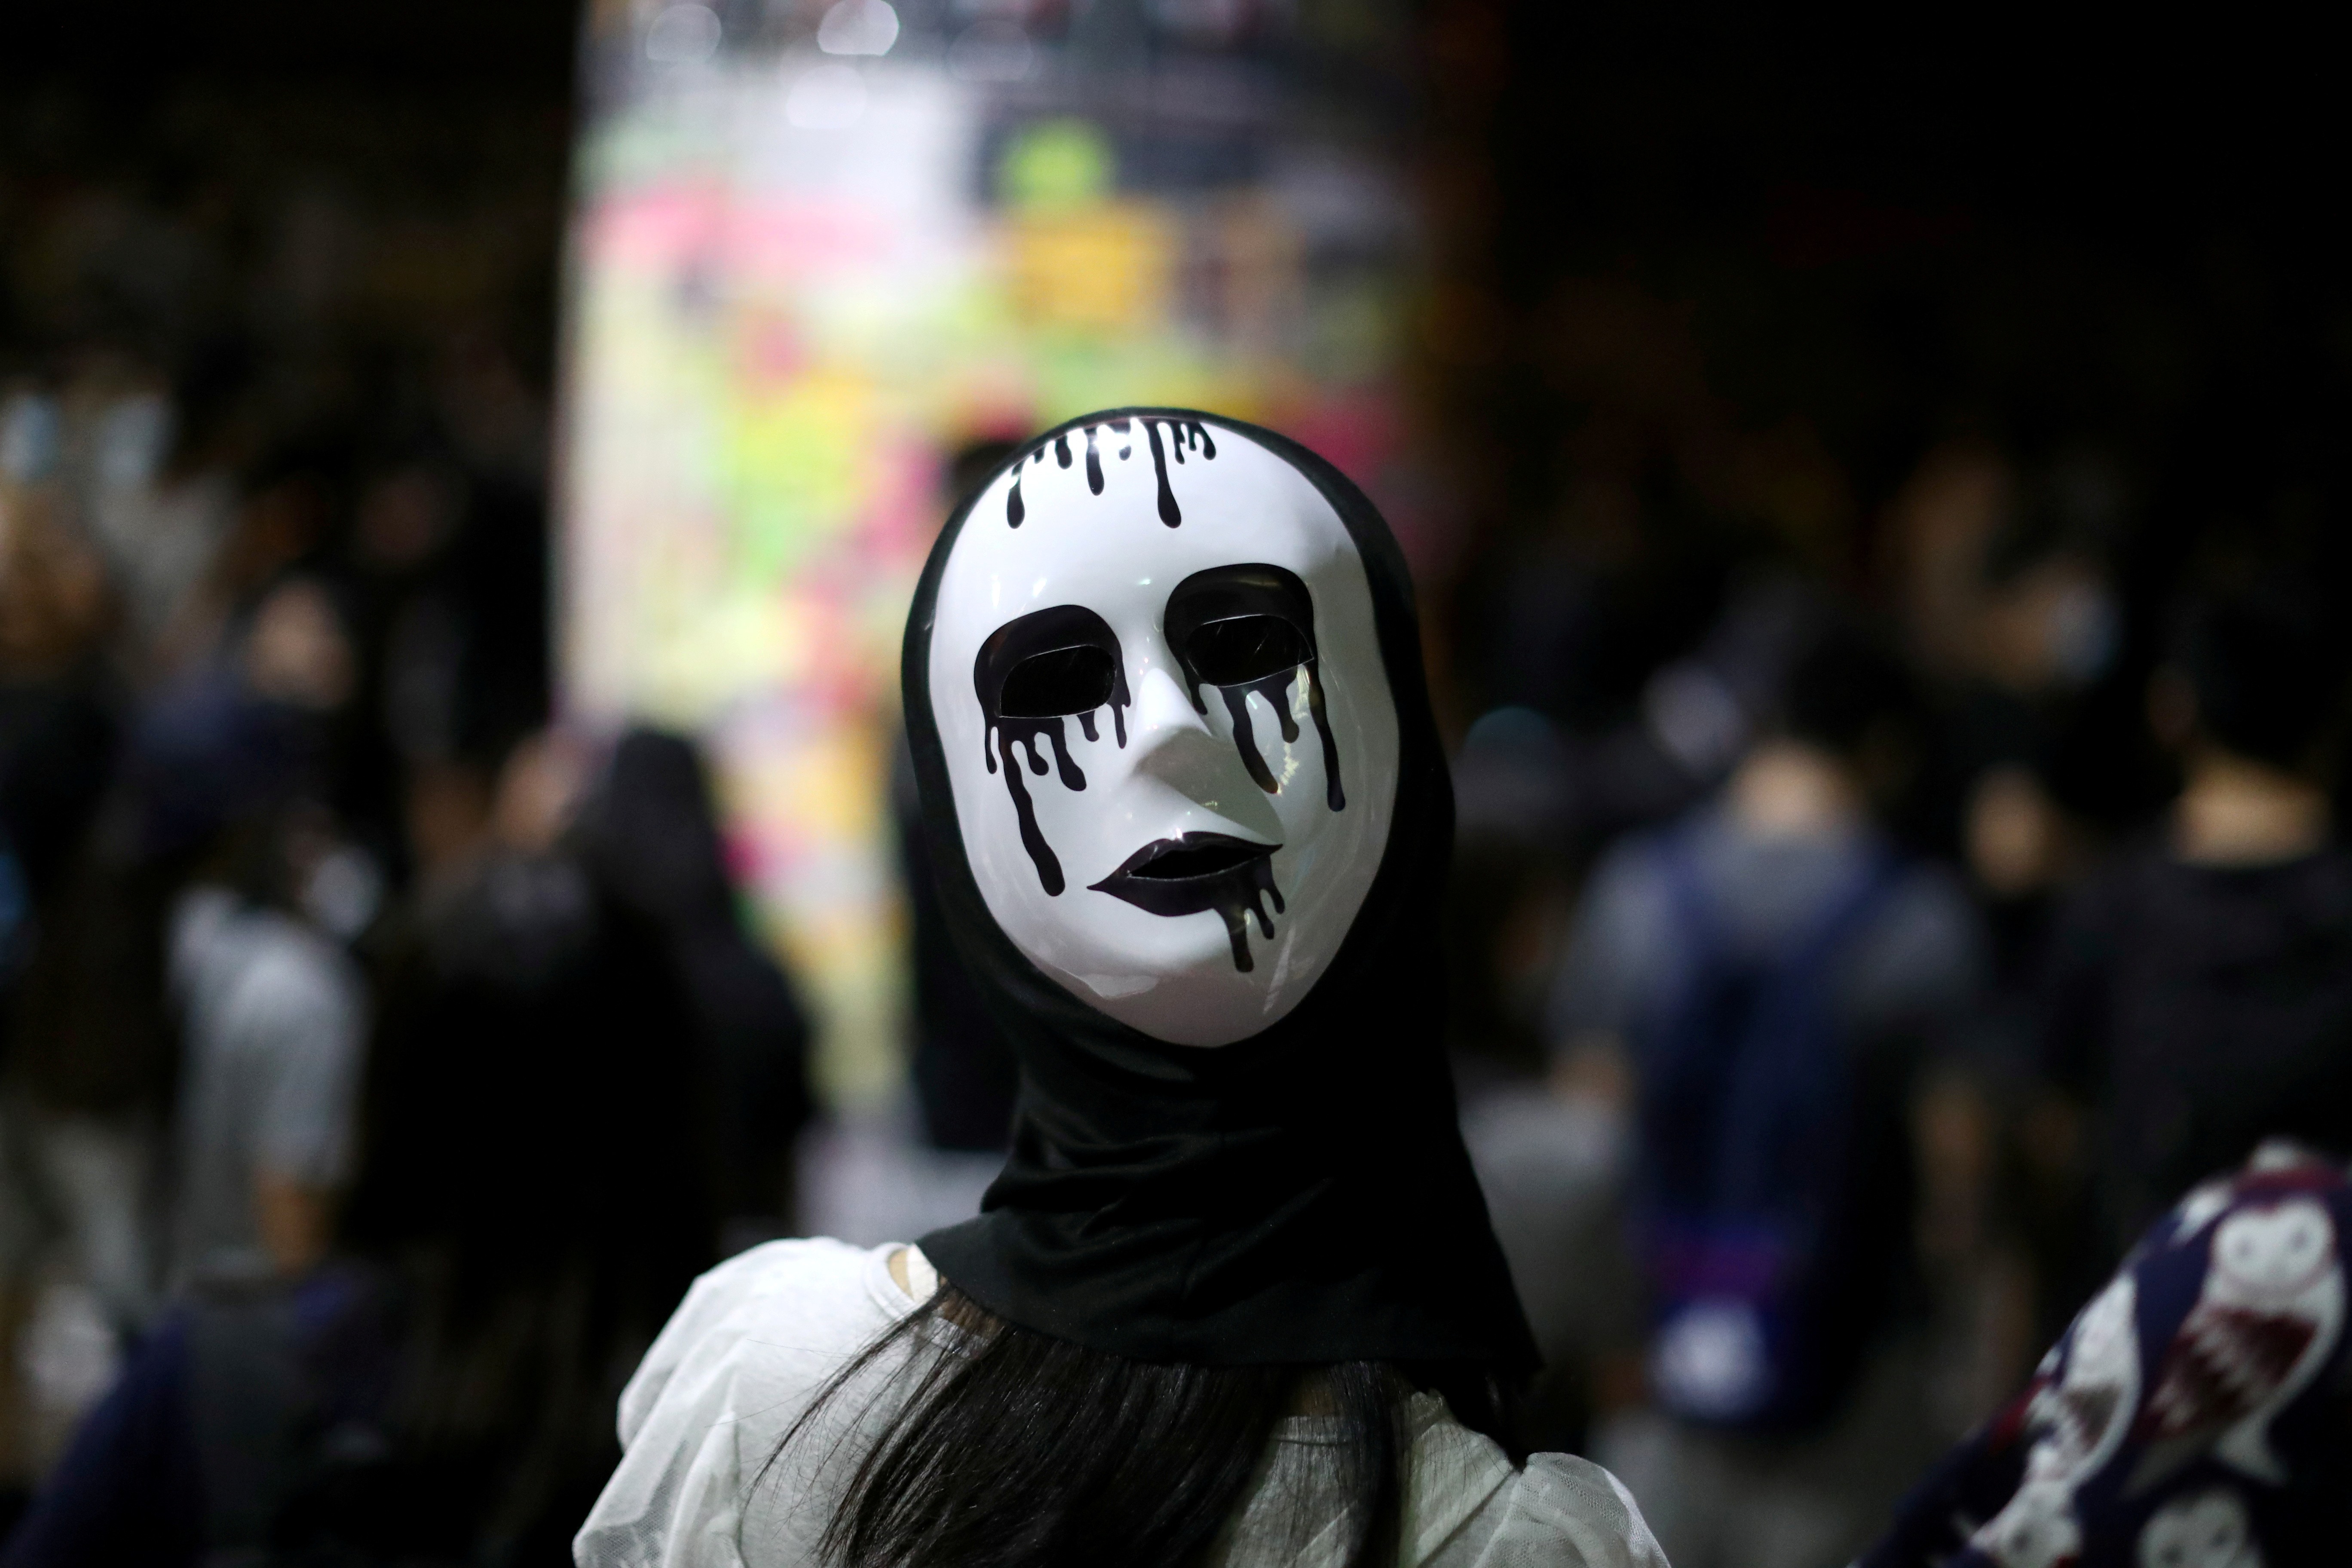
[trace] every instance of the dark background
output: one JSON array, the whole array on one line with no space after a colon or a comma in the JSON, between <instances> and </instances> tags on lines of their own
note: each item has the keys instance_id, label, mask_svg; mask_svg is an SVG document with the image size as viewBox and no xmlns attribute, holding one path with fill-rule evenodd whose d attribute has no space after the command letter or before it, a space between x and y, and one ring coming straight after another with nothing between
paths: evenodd
<instances>
[{"instance_id":1,"label":"dark background","mask_svg":"<svg viewBox=\"0 0 2352 1568\"><path fill-rule=\"evenodd\" d=\"M1422 157L1433 275L1420 322L1426 393L1473 526L1455 553L1469 562L1497 534L1543 524L1574 474L1579 432L1609 424L1653 466L1684 461L1696 427L1771 433L1817 454L1828 495L1782 508L1798 549L1859 588L1873 584L1873 522L1925 448L1970 428L2028 452L2094 442L2132 472L2137 507L2126 572L2160 578L2216 513L2292 531L2333 487L2352 313L2333 187L2341 115L2317 39L2251 25L2084 28L1955 12L1870 22L1766 18L1744 11L1436 0L1419 8ZM224 333L224 316L157 293L229 289L227 279L59 279L42 264L44 220L92 187L117 186L260 255L289 191L326 186L440 267L436 279L384 258L337 323L398 346L464 316L511 339L535 380L549 375L579 5L558 0L359 7L228 0L207 5L12 4L0 8L0 223L12 234L0 328L16 358L100 331L134 339Z\"/></svg>"}]
</instances>

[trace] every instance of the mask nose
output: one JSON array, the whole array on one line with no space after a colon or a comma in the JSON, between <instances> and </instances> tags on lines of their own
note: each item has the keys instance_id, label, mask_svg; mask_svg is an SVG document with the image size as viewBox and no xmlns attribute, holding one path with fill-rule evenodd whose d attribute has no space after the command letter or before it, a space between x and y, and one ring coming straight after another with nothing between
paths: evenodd
<instances>
[{"instance_id":1,"label":"mask nose","mask_svg":"<svg viewBox=\"0 0 2352 1568\"><path fill-rule=\"evenodd\" d=\"M1137 689L1133 723L1146 750L1181 732L1189 731L1213 740L1213 733L1166 667L1155 665L1141 677Z\"/></svg>"},{"instance_id":2,"label":"mask nose","mask_svg":"<svg viewBox=\"0 0 2352 1568\"><path fill-rule=\"evenodd\" d=\"M1157 777L1195 799L1213 797L1218 788L1217 764L1230 759L1231 748L1219 739L1167 668L1156 666L1142 676L1136 691L1134 722L1138 750L1137 771Z\"/></svg>"},{"instance_id":3,"label":"mask nose","mask_svg":"<svg viewBox=\"0 0 2352 1568\"><path fill-rule=\"evenodd\" d=\"M1271 798L1250 776L1233 741L1220 734L1192 705L1172 670L1158 666L1144 675L1136 686L1136 774L1149 779L1260 841L1279 844L1286 837Z\"/></svg>"}]
</instances>

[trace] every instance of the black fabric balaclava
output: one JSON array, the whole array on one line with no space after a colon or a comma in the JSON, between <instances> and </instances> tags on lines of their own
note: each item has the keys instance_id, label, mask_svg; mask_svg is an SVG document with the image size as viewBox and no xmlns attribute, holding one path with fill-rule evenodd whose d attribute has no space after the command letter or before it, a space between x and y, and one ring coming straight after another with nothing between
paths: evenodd
<instances>
[{"instance_id":1,"label":"black fabric balaclava","mask_svg":"<svg viewBox=\"0 0 2352 1568\"><path fill-rule=\"evenodd\" d=\"M1142 1362L1229 1365L1368 1360L1480 1364L1509 1376L1533 1369L1534 1349L1460 1137L1446 1060L1437 918L1453 827L1449 776L1428 708L1408 574L1391 535L1367 499L1333 467L1285 437L1183 409L1129 408L1083 416L1026 445L950 520L922 574L904 643L904 705L942 901L961 951L1023 1067L1013 1154L976 1217L920 1240L942 1276L1012 1323Z\"/></svg>"}]
</instances>

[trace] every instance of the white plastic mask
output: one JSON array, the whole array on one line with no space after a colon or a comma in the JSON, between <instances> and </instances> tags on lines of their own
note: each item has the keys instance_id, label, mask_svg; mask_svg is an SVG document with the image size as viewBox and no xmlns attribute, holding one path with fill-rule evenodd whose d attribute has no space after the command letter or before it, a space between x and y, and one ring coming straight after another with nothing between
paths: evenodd
<instances>
[{"instance_id":1,"label":"white plastic mask","mask_svg":"<svg viewBox=\"0 0 2352 1568\"><path fill-rule=\"evenodd\" d=\"M927 679L968 862L991 913L1010 940L1047 975L1102 1012L1167 1043L1227 1045L1268 1028L1307 994L1339 949L1367 894L1388 842L1399 762L1398 729L1363 563L1343 521L1312 483L1274 453L1236 432L1188 420L1133 417L1069 430L998 477L971 506L940 578Z\"/></svg>"}]
</instances>

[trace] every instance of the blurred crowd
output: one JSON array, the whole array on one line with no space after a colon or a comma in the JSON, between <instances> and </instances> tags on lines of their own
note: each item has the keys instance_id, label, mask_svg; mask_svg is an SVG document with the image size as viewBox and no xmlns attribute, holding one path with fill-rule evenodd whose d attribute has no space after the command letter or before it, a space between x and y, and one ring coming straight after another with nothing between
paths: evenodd
<instances>
[{"instance_id":1,"label":"blurred crowd","mask_svg":"<svg viewBox=\"0 0 2352 1568\"><path fill-rule=\"evenodd\" d=\"M142 1496L247 1500L268 1519L299 1489L326 1541L372 1530L416 1551L467 1556L478 1540L556 1561L614 1456L610 1402L688 1280L729 1248L790 1228L793 1143L808 1112L804 1025L792 989L740 921L709 777L690 742L644 731L591 744L548 731L545 505L535 463L502 461L498 435L544 427L512 367L459 347L418 397L359 402L365 417L223 423L268 407L108 347L61 354L0 387L0 1479L20 1499L47 1474L55 1518L130 1479ZM317 1387L280 1387L293 1360L327 1384L344 1431L282 1473L225 1481L258 1431L317 1420ZM97 1421L148 1432L89 1450L135 1477L97 1473L71 1435L112 1388ZM151 1551L166 1560L186 1519L158 1506ZM174 1409L183 1388L240 1393L224 1411Z\"/></svg>"},{"instance_id":2,"label":"blurred crowd","mask_svg":"<svg viewBox=\"0 0 2352 1568\"><path fill-rule=\"evenodd\" d=\"M1575 513L1471 595L1502 702L1469 724L1456 763L1462 826L1454 953L1467 1131L1550 1365L1529 1414L1534 1442L1591 1451L1625 1479L1680 1566L1842 1562L1866 1544L1936 1453L1997 1409L2157 1216L2275 1136L2341 1155L2352 1146L2352 863L2337 844L2346 644L2327 608L2328 548L2239 517L2202 530L2167 576L2124 576L2135 530L2124 475L2077 452L2035 461L1976 438L1933 448L1888 506L1866 592L1807 571L1764 530Z\"/></svg>"},{"instance_id":3,"label":"blurred crowd","mask_svg":"<svg viewBox=\"0 0 2352 1568\"><path fill-rule=\"evenodd\" d=\"M908 1115L891 1138L808 1163L807 1031L790 984L738 912L710 780L691 742L646 730L594 742L547 727L543 502L533 487L469 459L448 406L381 430L310 431L208 466L162 379L96 355L0 403L0 941L6 1030L0 1089L0 1447L18 1495L47 1475L49 1526L134 1484L182 1500L155 1515L159 1553L230 1499L313 1544L554 1560L612 1459L612 1396L693 1274L748 1242L804 1227L909 1233L973 1202L1012 1115L1013 1067L940 932L919 838L906 831L915 984ZM1452 973L1465 1130L1549 1366L1519 1417L1528 1445L1594 1453L1629 1483L1676 1563L1827 1563L1864 1546L1937 1453L1996 1407L2157 1215L2273 1137L2352 1151L2352 866L2335 833L2346 648L2321 600L2331 563L2239 525L2213 529L2153 591L2126 594L2116 564L2130 524L2118 476L2079 456L2036 465L1975 439L1932 449L1888 510L1882 593L1835 585L1761 531L1573 517L1521 560L1464 577L1461 659L1507 696L1461 729ZM1001 455L979 446L950 468L952 492Z\"/></svg>"}]
</instances>

